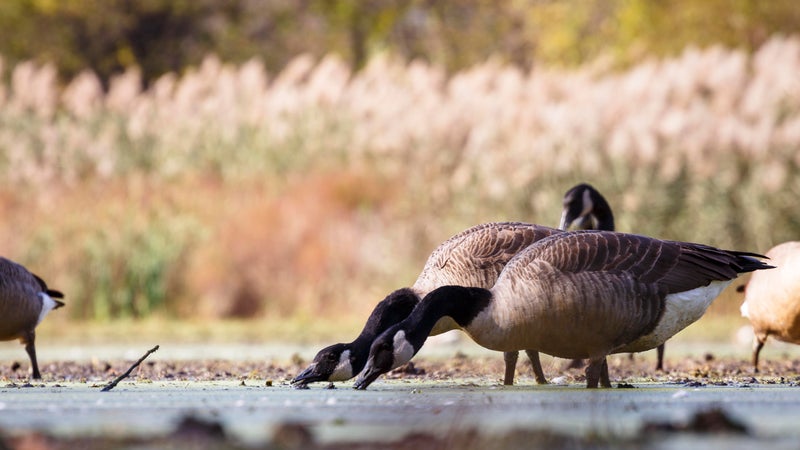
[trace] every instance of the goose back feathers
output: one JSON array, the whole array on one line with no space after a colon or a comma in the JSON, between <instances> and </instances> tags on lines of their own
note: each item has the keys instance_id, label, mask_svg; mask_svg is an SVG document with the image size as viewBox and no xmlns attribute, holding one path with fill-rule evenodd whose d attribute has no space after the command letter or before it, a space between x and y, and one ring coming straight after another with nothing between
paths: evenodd
<instances>
[{"instance_id":1,"label":"goose back feathers","mask_svg":"<svg viewBox=\"0 0 800 450\"><path fill-rule=\"evenodd\" d=\"M518 253L533 243L560 232L552 228L520 222L484 223L468 229L452 237L440 245L430 256L412 288L422 298L431 291L444 285L457 285L489 288L493 286L508 262ZM450 318L444 317L434 328L430 334L434 335L459 328Z\"/></svg>"},{"instance_id":2,"label":"goose back feathers","mask_svg":"<svg viewBox=\"0 0 800 450\"><path fill-rule=\"evenodd\" d=\"M442 316L449 316L480 345L493 350L507 351L531 348L559 357L570 358L588 358L587 386L596 388L606 355L620 351L657 332L657 338L649 340L646 345L658 345L699 318L721 289L711 284L725 285L741 273L772 267L759 261L756 254L723 250L700 244L660 240L637 235L602 231L580 231L553 235L538 241L519 253L510 261L491 289L447 286L431 291L406 320L386 331L373 342L366 368L355 386L364 389L380 374L404 363L420 349L435 320ZM670 309L680 309L668 323L662 320Z\"/></svg>"}]
</instances>

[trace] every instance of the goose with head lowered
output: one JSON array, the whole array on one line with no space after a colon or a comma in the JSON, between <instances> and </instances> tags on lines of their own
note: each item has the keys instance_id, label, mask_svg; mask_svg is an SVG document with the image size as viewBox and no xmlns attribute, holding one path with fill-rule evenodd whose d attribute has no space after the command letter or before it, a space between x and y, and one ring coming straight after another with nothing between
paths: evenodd
<instances>
[{"instance_id":1,"label":"goose with head lowered","mask_svg":"<svg viewBox=\"0 0 800 450\"><path fill-rule=\"evenodd\" d=\"M25 267L8 259L0 257L0 340L4 341L18 339L23 343L31 361L32 375L33 379L40 379L41 375L38 365L35 347L35 328L51 310L61 307L65 304L55 298L63 298L63 294L56 290L50 289L42 279L28 271Z\"/></svg>"},{"instance_id":2,"label":"goose with head lowered","mask_svg":"<svg viewBox=\"0 0 800 450\"><path fill-rule=\"evenodd\" d=\"M576 231L560 233L538 241L516 255L507 265L491 289L460 286L444 286L430 292L404 321L388 329L373 342L366 366L355 383L356 389L365 389L380 375L409 361L421 348L435 323L445 316L451 318L478 344L493 350L506 351L532 348L556 357L589 359L586 369L587 387L611 387L607 375L606 356L612 353L648 350L655 347L701 317L714 298L741 273L772 267L758 260L762 255L745 252L723 250L700 244L661 240L643 236L605 231Z\"/></svg>"},{"instance_id":3,"label":"goose with head lowered","mask_svg":"<svg viewBox=\"0 0 800 450\"><path fill-rule=\"evenodd\" d=\"M412 287L396 290L379 303L373 311L360 335L353 342L335 344L319 351L309 366L291 381L297 387L305 387L309 383L321 381L345 381L355 376L364 368L373 339L390 327L404 320L425 295L439 287L452 284L487 288L492 287L505 266L512 257L532 243L561 232L553 228L521 222L496 222L474 226L450 238L433 251ZM428 330L433 335L460 328L450 317L443 317ZM546 383L536 350L529 353L537 382ZM512 381L514 367L511 365ZM451 306L458 310L457 303ZM506 374L510 371L507 365Z\"/></svg>"}]
</instances>

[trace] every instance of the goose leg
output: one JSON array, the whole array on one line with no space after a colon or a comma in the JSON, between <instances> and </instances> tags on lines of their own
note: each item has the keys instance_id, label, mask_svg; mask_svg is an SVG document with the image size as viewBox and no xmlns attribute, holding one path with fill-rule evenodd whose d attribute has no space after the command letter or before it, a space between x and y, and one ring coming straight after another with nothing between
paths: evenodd
<instances>
[{"instance_id":1,"label":"goose leg","mask_svg":"<svg viewBox=\"0 0 800 450\"><path fill-rule=\"evenodd\" d=\"M505 370L504 380L503 385L513 385L515 373L516 365L518 358L518 351L513 351L511 352L504 352Z\"/></svg>"},{"instance_id":2,"label":"goose leg","mask_svg":"<svg viewBox=\"0 0 800 450\"><path fill-rule=\"evenodd\" d=\"M662 344L657 347L657 360L656 371L663 371L663 361L665 344Z\"/></svg>"},{"instance_id":3,"label":"goose leg","mask_svg":"<svg viewBox=\"0 0 800 450\"><path fill-rule=\"evenodd\" d=\"M38 366L35 347L35 332L29 331L23 336L22 340L25 345L25 349L30 358L32 370L32 379L41 379L41 375Z\"/></svg>"},{"instance_id":4,"label":"goose leg","mask_svg":"<svg viewBox=\"0 0 800 450\"><path fill-rule=\"evenodd\" d=\"M607 388L611 388L612 386L610 382L609 370L608 368L607 359L604 358L603 361L600 376L600 383L601 387Z\"/></svg>"},{"instance_id":5,"label":"goose leg","mask_svg":"<svg viewBox=\"0 0 800 450\"><path fill-rule=\"evenodd\" d=\"M587 386L587 388L597 388L601 378L602 377L608 378L607 369L607 365L605 359L605 355L602 358L590 359L585 371ZM610 384L606 378L603 387L610 387ZM605 364L605 376L603 374Z\"/></svg>"},{"instance_id":6,"label":"goose leg","mask_svg":"<svg viewBox=\"0 0 800 450\"><path fill-rule=\"evenodd\" d=\"M531 363L532 369L533 370L535 379L537 384L549 384L543 372L538 352L531 350L525 350L526 353Z\"/></svg>"},{"instance_id":7,"label":"goose leg","mask_svg":"<svg viewBox=\"0 0 800 450\"><path fill-rule=\"evenodd\" d=\"M766 340L766 336L756 335L754 341L752 359L755 374L759 372L758 366L759 356L760 352L764 345Z\"/></svg>"}]
</instances>

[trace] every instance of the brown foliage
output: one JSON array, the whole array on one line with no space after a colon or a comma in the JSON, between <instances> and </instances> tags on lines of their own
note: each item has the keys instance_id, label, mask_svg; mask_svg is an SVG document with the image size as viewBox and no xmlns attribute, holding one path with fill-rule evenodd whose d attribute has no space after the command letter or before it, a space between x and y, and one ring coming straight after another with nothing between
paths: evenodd
<instances>
[{"instance_id":1,"label":"brown foliage","mask_svg":"<svg viewBox=\"0 0 800 450\"><path fill-rule=\"evenodd\" d=\"M380 202L390 202L395 193L392 186L364 175L350 172L336 173L331 172L307 176L291 182L281 193L273 197L257 191L235 201L236 205L226 209L224 216L215 217L210 238L194 252L186 276L191 296L198 299L199 307L192 305L193 312L210 317L248 317L260 312L282 316L304 310L320 315L346 305L345 294L349 280L364 277L357 272L368 269L359 259L359 238L364 230L359 227L361 209L381 208Z\"/></svg>"}]
</instances>

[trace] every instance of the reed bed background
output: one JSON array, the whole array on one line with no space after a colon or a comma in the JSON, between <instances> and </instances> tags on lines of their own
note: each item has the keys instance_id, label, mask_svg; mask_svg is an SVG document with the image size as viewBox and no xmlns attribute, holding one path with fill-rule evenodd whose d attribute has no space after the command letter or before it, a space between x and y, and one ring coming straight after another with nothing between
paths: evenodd
<instances>
[{"instance_id":1,"label":"reed bed background","mask_svg":"<svg viewBox=\"0 0 800 450\"><path fill-rule=\"evenodd\" d=\"M144 91L136 68L112 80L106 92L95 75L86 71L62 86L53 67L27 63L1 68L0 103L0 246L4 255L25 264L67 293L70 319L103 319L157 316L185 318L363 318L389 290L412 284L430 251L449 236L479 222L517 219L557 226L563 192L577 182L588 181L603 191L615 210L619 230L761 252L778 242L800 238L800 38L777 36L752 53L718 47L688 49L674 59L646 60L620 73L600 61L570 71L536 65L530 73L492 61L449 75L439 67L418 63L403 64L389 56L374 57L356 74L334 55L318 60L300 55L279 73L268 73L257 60L233 66L212 55L189 72L163 76ZM733 314L739 305L733 300L713 313Z\"/></svg>"}]
</instances>

